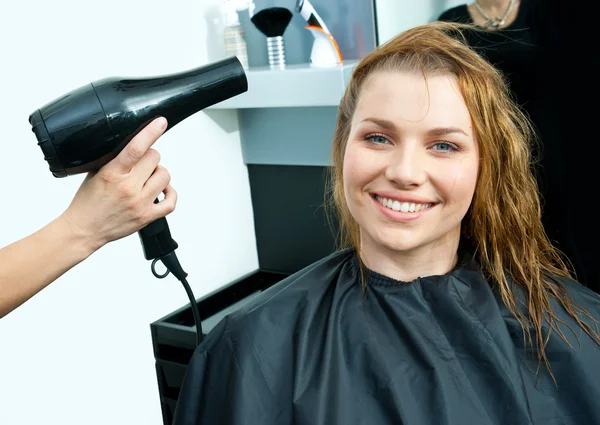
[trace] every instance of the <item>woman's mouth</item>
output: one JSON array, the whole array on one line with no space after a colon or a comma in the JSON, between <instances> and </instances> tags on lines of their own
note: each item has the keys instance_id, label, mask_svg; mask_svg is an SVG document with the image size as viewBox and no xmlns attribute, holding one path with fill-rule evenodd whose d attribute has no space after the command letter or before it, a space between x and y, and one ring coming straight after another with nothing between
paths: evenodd
<instances>
[{"instance_id":1,"label":"woman's mouth","mask_svg":"<svg viewBox=\"0 0 600 425\"><path fill-rule=\"evenodd\" d=\"M374 197L376 201L384 207L391 210L398 212L409 213L415 213L419 212L424 211L431 208L435 203L428 203L424 204L411 202L401 202L397 200L390 199L375 195Z\"/></svg>"}]
</instances>

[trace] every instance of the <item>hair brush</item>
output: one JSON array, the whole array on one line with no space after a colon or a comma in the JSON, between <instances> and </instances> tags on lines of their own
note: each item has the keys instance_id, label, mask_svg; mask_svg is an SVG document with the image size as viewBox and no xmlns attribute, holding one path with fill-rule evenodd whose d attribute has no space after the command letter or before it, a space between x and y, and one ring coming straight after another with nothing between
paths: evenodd
<instances>
[{"instance_id":1,"label":"hair brush","mask_svg":"<svg viewBox=\"0 0 600 425\"><path fill-rule=\"evenodd\" d=\"M275 67L284 68L286 63L285 50L283 39L283 35L289 24L292 18L292 13L289 9L281 7L272 7L263 9L251 16L251 20L255 27L267 37L267 47L270 67Z\"/></svg>"}]
</instances>

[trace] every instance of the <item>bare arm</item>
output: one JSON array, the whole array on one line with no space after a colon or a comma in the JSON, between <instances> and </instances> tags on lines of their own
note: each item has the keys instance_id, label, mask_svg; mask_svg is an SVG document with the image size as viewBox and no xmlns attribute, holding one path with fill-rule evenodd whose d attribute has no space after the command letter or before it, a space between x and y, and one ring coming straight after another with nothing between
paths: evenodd
<instances>
[{"instance_id":1,"label":"bare arm","mask_svg":"<svg viewBox=\"0 0 600 425\"><path fill-rule=\"evenodd\" d=\"M69 207L63 214L38 231L0 250L0 319L25 302L73 267L83 261L107 243L132 234L151 222L172 212L175 208L177 194L171 186L169 173L159 165L160 155L151 146L164 132L165 127L154 121L139 133L116 158L96 173L89 174L83 182ZM162 193L166 195L157 205L153 201Z\"/></svg>"},{"instance_id":2,"label":"bare arm","mask_svg":"<svg viewBox=\"0 0 600 425\"><path fill-rule=\"evenodd\" d=\"M22 304L70 269L91 255L96 249L82 233L71 224L69 220L61 216L35 233L0 250L0 317L4 316Z\"/></svg>"}]
</instances>

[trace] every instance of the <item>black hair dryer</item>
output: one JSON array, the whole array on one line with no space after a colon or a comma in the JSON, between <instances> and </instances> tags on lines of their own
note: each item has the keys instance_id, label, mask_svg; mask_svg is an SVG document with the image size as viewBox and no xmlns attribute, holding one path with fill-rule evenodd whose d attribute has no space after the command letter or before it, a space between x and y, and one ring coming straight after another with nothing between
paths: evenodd
<instances>
[{"instance_id":1,"label":"black hair dryer","mask_svg":"<svg viewBox=\"0 0 600 425\"><path fill-rule=\"evenodd\" d=\"M168 121L167 130L198 111L247 91L247 79L243 68L236 56L184 72L148 78L125 78L111 77L96 81L74 90L58 98L30 114L29 121L52 173L56 178L97 170L114 158L138 132L156 118L163 115ZM167 220L163 218L151 223L139 232L146 260L161 258L169 270L181 280L174 269L179 263L169 266L164 260L177 260L173 253L177 245L170 235ZM180 275L188 276L180 269ZM156 275L153 262L152 272Z\"/></svg>"},{"instance_id":2,"label":"black hair dryer","mask_svg":"<svg viewBox=\"0 0 600 425\"><path fill-rule=\"evenodd\" d=\"M138 132L156 118L163 115L169 123L166 131L186 118L205 108L247 91L247 81L244 69L238 59L235 56L184 72L149 78L129 78L109 77L78 88L52 101L31 114L29 120L52 174L57 178L97 170L114 158ZM174 250L177 246L168 233L167 221L161 218L140 231L146 259L153 259Z\"/></svg>"},{"instance_id":3,"label":"black hair dryer","mask_svg":"<svg viewBox=\"0 0 600 425\"><path fill-rule=\"evenodd\" d=\"M128 78L110 77L85 85L58 98L32 113L28 119L55 178L97 170L114 158L139 131L157 117L162 116L168 120L167 130L198 111L247 91L247 79L243 68L238 59L234 56L208 65L180 73L148 78Z\"/></svg>"}]
</instances>

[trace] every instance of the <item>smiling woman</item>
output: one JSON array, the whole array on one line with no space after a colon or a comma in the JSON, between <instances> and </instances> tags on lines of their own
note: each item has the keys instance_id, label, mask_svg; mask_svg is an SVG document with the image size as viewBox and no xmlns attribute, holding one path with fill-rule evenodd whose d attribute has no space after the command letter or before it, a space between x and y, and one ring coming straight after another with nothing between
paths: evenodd
<instances>
[{"instance_id":1,"label":"smiling woman","mask_svg":"<svg viewBox=\"0 0 600 425\"><path fill-rule=\"evenodd\" d=\"M212 424L312 425L351 424L466 424L489 425L524 424L567 425L600 423L600 360L596 327L600 312L599 296L571 279L560 257L542 230L538 192L531 170L530 147L532 136L529 122L513 102L499 73L458 38L463 26L438 22L410 29L367 55L356 67L339 107L332 149L333 159L330 196L340 221L341 250L271 287L222 321L197 348L186 370L173 425Z\"/></svg>"},{"instance_id":2,"label":"smiling woman","mask_svg":"<svg viewBox=\"0 0 600 425\"><path fill-rule=\"evenodd\" d=\"M456 77L446 75L432 76L427 82L420 73L396 71L392 72L373 72L359 96L351 123L350 135L346 145L343 167L344 197L350 213L360 227L361 258L370 269L398 280L411 281L423 275L444 274L456 264L461 222L469 207L475 190L478 171L478 147L473 133L470 114L460 93Z\"/></svg>"}]
</instances>

